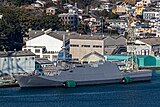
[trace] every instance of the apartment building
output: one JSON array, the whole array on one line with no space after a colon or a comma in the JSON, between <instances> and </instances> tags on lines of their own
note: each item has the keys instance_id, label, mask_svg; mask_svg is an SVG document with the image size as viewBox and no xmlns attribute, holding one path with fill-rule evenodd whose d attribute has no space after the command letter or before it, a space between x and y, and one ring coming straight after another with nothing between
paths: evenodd
<instances>
[{"instance_id":1,"label":"apartment building","mask_svg":"<svg viewBox=\"0 0 160 107\"><path fill-rule=\"evenodd\" d=\"M160 13L159 12L149 11L145 11L147 12L143 12L143 18L144 20L148 20L148 21L152 19L153 18L158 19L160 17Z\"/></svg>"},{"instance_id":2,"label":"apartment building","mask_svg":"<svg viewBox=\"0 0 160 107\"><path fill-rule=\"evenodd\" d=\"M70 12L66 13L59 14L58 18L59 17L62 22L63 20L63 24L66 25L70 25L68 26L77 28L78 27L79 19L79 15L77 13L77 9L69 9L69 11Z\"/></svg>"}]
</instances>

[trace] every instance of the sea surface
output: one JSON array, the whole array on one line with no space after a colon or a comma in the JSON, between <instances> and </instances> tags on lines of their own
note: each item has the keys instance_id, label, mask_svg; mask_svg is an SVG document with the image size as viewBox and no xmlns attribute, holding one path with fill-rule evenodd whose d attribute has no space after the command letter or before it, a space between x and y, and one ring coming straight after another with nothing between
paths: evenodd
<instances>
[{"instance_id":1,"label":"sea surface","mask_svg":"<svg viewBox=\"0 0 160 107\"><path fill-rule=\"evenodd\" d=\"M160 107L160 71L156 71L152 74L154 75L151 82L143 82L127 84L113 84L107 85L85 86L81 86L74 88L36 88L22 89L18 87L10 88L0 88L0 107Z\"/></svg>"}]
</instances>

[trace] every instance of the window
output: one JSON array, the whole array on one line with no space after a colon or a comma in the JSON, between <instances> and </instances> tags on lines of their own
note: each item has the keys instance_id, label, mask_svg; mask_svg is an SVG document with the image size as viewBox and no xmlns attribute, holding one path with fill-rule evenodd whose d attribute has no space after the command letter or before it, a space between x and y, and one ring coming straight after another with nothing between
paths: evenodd
<instances>
[{"instance_id":1,"label":"window","mask_svg":"<svg viewBox=\"0 0 160 107\"><path fill-rule=\"evenodd\" d=\"M43 58L50 58L50 55L43 55Z\"/></svg>"},{"instance_id":2,"label":"window","mask_svg":"<svg viewBox=\"0 0 160 107\"><path fill-rule=\"evenodd\" d=\"M31 49L28 49L28 51L31 51Z\"/></svg>"},{"instance_id":3,"label":"window","mask_svg":"<svg viewBox=\"0 0 160 107\"><path fill-rule=\"evenodd\" d=\"M102 46L98 45L93 45L93 48L102 48Z\"/></svg>"},{"instance_id":4,"label":"window","mask_svg":"<svg viewBox=\"0 0 160 107\"><path fill-rule=\"evenodd\" d=\"M36 55L36 58L40 58L40 55Z\"/></svg>"},{"instance_id":5,"label":"window","mask_svg":"<svg viewBox=\"0 0 160 107\"><path fill-rule=\"evenodd\" d=\"M83 45L80 47L90 47L90 45Z\"/></svg>"},{"instance_id":6,"label":"window","mask_svg":"<svg viewBox=\"0 0 160 107\"><path fill-rule=\"evenodd\" d=\"M35 53L40 53L40 49L35 49Z\"/></svg>"},{"instance_id":7,"label":"window","mask_svg":"<svg viewBox=\"0 0 160 107\"><path fill-rule=\"evenodd\" d=\"M73 44L71 44L70 47L79 47L79 45Z\"/></svg>"},{"instance_id":8,"label":"window","mask_svg":"<svg viewBox=\"0 0 160 107\"><path fill-rule=\"evenodd\" d=\"M34 57L32 57L32 60L34 60Z\"/></svg>"}]
</instances>

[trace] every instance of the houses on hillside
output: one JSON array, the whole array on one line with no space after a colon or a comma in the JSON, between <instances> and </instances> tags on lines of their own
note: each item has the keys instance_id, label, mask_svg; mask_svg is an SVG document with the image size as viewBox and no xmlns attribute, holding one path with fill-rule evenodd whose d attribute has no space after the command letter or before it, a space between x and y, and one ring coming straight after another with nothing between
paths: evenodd
<instances>
[{"instance_id":1,"label":"houses on hillside","mask_svg":"<svg viewBox=\"0 0 160 107\"><path fill-rule=\"evenodd\" d=\"M46 8L46 13L51 15L55 15L58 11L58 8L51 6L53 7Z\"/></svg>"}]
</instances>

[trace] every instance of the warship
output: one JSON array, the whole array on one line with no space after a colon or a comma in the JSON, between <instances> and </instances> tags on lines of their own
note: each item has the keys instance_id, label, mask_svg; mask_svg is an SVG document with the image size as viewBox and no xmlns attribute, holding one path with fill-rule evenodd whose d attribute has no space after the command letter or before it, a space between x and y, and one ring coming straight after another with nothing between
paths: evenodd
<instances>
[{"instance_id":1,"label":"warship","mask_svg":"<svg viewBox=\"0 0 160 107\"><path fill-rule=\"evenodd\" d=\"M127 83L139 81L147 81L151 80L152 75L152 71L150 70L142 70L134 71L128 72L130 71L125 72L121 72L118 67L115 63L107 62L98 62L94 63L85 65L79 65L77 66L75 65L67 69L60 69L49 74L27 75L15 75L16 80L17 80L20 87L49 87L53 86L58 87L56 86L74 87L80 85L94 85L98 84L115 83Z\"/></svg>"},{"instance_id":2,"label":"warship","mask_svg":"<svg viewBox=\"0 0 160 107\"><path fill-rule=\"evenodd\" d=\"M106 61L98 61L87 64L83 64L73 63L70 62L65 60L65 44L64 42L62 47L63 53L63 59L60 63L56 65L54 70L49 72L35 72L32 74L14 75L14 76L18 83L20 87L54 87L61 86L70 87L74 87L82 85L91 85L113 83L128 83L140 81L150 81L152 76L152 72L151 70L147 70L129 69L122 72L119 68L117 64L112 62ZM65 41L65 39L62 40Z\"/></svg>"}]
</instances>

